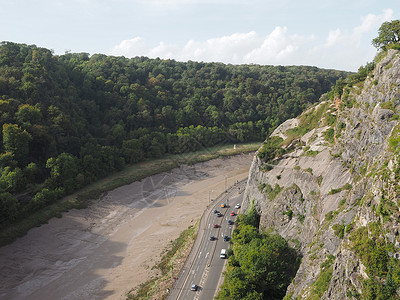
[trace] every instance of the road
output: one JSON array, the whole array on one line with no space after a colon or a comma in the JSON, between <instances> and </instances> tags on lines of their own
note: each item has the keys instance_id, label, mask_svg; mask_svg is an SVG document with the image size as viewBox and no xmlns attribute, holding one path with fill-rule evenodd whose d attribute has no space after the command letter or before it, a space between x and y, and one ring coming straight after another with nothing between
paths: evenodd
<instances>
[{"instance_id":1,"label":"road","mask_svg":"<svg viewBox=\"0 0 400 300\"><path fill-rule=\"evenodd\" d=\"M245 186L246 180L244 180L227 190L229 191L221 195L205 213L200 224L199 232L191 253L188 258L185 265L170 294L167 299L175 299L186 300L193 299L208 300L213 298L218 287L224 265L227 260L220 258L221 249L228 249L229 245L229 241L224 241L224 235L231 237L234 225L228 225L228 220L236 221L236 214L239 210L234 208L236 204L242 202L242 192ZM191 289L192 284L198 284L198 290L194 292ZM212 210L217 209L223 216L218 217ZM211 241L209 236L215 236L217 240ZM221 208L221 203L226 203L227 207ZM233 211L235 212L235 216L229 215ZM214 228L215 223L218 227Z\"/></svg>"}]
</instances>

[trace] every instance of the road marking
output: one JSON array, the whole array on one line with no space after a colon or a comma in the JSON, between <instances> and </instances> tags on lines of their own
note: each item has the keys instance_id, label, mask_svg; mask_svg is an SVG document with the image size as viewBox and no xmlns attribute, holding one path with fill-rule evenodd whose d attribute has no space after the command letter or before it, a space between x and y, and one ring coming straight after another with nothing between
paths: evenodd
<instances>
[{"instance_id":1,"label":"road marking","mask_svg":"<svg viewBox=\"0 0 400 300\"><path fill-rule=\"evenodd\" d=\"M200 267L200 265L197 265L197 269L194 265L196 265L196 260L200 258L200 256L196 257L195 255L195 259L191 262L190 267L186 276L181 276L185 278L183 285L180 289L178 295L176 299L180 299L181 296L188 294L186 289L184 293L184 288L189 279L190 273L195 274L195 268L197 271ZM212 258L213 260L215 250L217 243L214 243L211 254L209 251L206 255L206 257L209 256L208 261L206 265L205 271L203 274L201 282L202 282L206 279L208 274ZM227 203L229 200L229 195L233 197L232 195L236 190L231 188L225 191L224 195L221 194L221 200L217 202L215 208L217 208L217 205L224 201L225 198ZM210 222L210 218L213 218L213 214L210 213L206 222ZM227 208L223 214L227 221L229 216L227 218L226 214L229 210ZM195 299L198 299L199 291L197 291L195 295ZM225 218L221 218L219 223L221 224L224 219ZM244 188L239 191L239 194L244 191ZM207 228L211 228L211 223L209 223ZM219 219L214 217L217 224ZM203 239L200 244L204 243L205 240ZM217 234L218 234L220 229L218 227ZM219 282L222 276L220 275ZM226 263L227 259L223 262ZM222 232L220 236L223 236ZM185 273L184 269L182 273ZM204 284L200 284L201 287ZM243 182L243 186L244 184L246 182ZM239 195L234 197L239 197ZM230 228L232 228L230 224Z\"/></svg>"}]
</instances>

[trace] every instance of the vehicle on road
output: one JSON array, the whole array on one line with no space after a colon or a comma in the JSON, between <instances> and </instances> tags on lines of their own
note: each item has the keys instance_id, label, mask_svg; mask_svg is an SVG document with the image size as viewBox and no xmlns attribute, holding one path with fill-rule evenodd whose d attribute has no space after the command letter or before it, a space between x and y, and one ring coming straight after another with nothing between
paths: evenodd
<instances>
[{"instance_id":1,"label":"vehicle on road","mask_svg":"<svg viewBox=\"0 0 400 300\"><path fill-rule=\"evenodd\" d=\"M242 206L238 203L238 204L235 205L235 208L238 209Z\"/></svg>"},{"instance_id":2,"label":"vehicle on road","mask_svg":"<svg viewBox=\"0 0 400 300\"><path fill-rule=\"evenodd\" d=\"M217 214L217 217L222 217L222 215L219 211Z\"/></svg>"},{"instance_id":3,"label":"vehicle on road","mask_svg":"<svg viewBox=\"0 0 400 300\"><path fill-rule=\"evenodd\" d=\"M198 287L198 285L194 284L191 285L191 290L193 291L197 291Z\"/></svg>"},{"instance_id":4,"label":"vehicle on road","mask_svg":"<svg viewBox=\"0 0 400 300\"><path fill-rule=\"evenodd\" d=\"M226 235L224 237L224 241L229 241L230 239L230 237Z\"/></svg>"},{"instance_id":5,"label":"vehicle on road","mask_svg":"<svg viewBox=\"0 0 400 300\"><path fill-rule=\"evenodd\" d=\"M224 204L223 202L221 205L221 208L225 208L226 206L225 202Z\"/></svg>"},{"instance_id":6,"label":"vehicle on road","mask_svg":"<svg viewBox=\"0 0 400 300\"><path fill-rule=\"evenodd\" d=\"M225 259L227 257L226 250L227 249L221 249L220 256L220 258Z\"/></svg>"},{"instance_id":7,"label":"vehicle on road","mask_svg":"<svg viewBox=\"0 0 400 300\"><path fill-rule=\"evenodd\" d=\"M235 216L236 215L234 211L232 211L230 215L233 216Z\"/></svg>"},{"instance_id":8,"label":"vehicle on road","mask_svg":"<svg viewBox=\"0 0 400 300\"><path fill-rule=\"evenodd\" d=\"M217 238L214 236L210 236L209 240L212 241L213 241Z\"/></svg>"},{"instance_id":9,"label":"vehicle on road","mask_svg":"<svg viewBox=\"0 0 400 300\"><path fill-rule=\"evenodd\" d=\"M234 223L234 221L230 220L228 220L228 225L233 225Z\"/></svg>"},{"instance_id":10,"label":"vehicle on road","mask_svg":"<svg viewBox=\"0 0 400 300\"><path fill-rule=\"evenodd\" d=\"M214 228L218 228L220 226L218 224L214 224L213 227Z\"/></svg>"}]
</instances>

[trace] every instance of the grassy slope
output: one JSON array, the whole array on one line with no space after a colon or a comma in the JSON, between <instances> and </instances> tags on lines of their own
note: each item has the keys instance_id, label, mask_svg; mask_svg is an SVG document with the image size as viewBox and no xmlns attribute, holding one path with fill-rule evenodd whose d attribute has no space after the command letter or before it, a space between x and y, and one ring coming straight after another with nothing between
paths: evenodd
<instances>
[{"instance_id":1,"label":"grassy slope","mask_svg":"<svg viewBox=\"0 0 400 300\"><path fill-rule=\"evenodd\" d=\"M87 207L89 200L98 198L102 193L144 178L156 174L173 169L181 164L192 164L209 160L220 157L236 155L242 153L254 151L260 147L261 142L238 145L235 150L232 145L217 146L196 152L177 155L169 155L163 158L151 160L128 166L121 171L113 174L86 187L69 196L65 197L35 213L15 224L0 231L0 246L3 246L14 241L17 237L24 236L31 228L39 226L46 223L53 217L61 217L61 213L73 208L83 208Z\"/></svg>"}]
</instances>

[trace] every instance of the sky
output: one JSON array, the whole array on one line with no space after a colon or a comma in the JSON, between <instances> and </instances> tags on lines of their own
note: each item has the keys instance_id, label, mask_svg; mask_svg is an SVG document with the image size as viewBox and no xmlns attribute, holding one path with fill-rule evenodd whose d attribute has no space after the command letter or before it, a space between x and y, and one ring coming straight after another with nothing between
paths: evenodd
<instances>
[{"instance_id":1,"label":"sky","mask_svg":"<svg viewBox=\"0 0 400 300\"><path fill-rule=\"evenodd\" d=\"M228 64L307 65L349 71L357 71L360 66L372 61L377 51L371 44L372 39L378 36L378 29L383 22L400 19L400 0L215 0L0 0L0 41L8 41L38 46L54 50L55 55L70 52L102 53L108 55L131 57L139 56L186 61L224 62Z\"/></svg>"}]
</instances>

